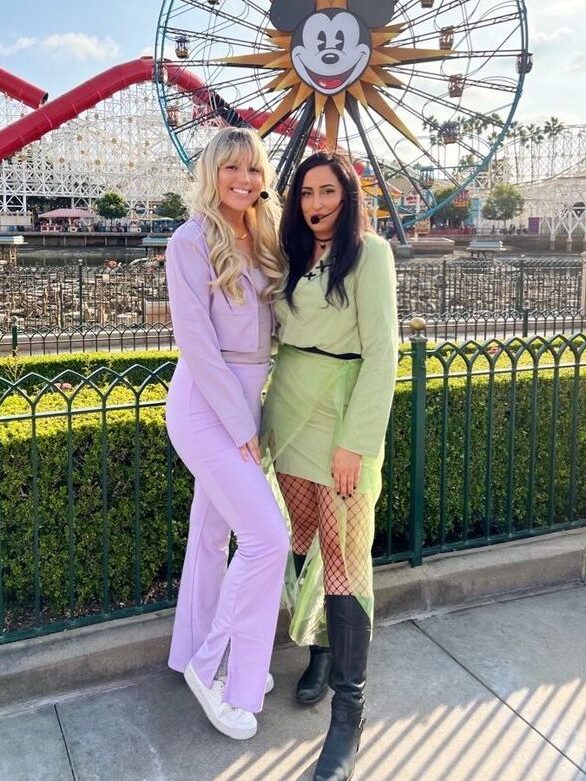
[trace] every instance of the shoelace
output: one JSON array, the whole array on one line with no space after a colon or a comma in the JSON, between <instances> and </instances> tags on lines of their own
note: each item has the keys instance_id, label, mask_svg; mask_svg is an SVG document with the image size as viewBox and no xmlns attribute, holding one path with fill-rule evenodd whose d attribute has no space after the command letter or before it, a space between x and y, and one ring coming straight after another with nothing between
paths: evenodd
<instances>
[{"instance_id":1,"label":"shoelace","mask_svg":"<svg viewBox=\"0 0 586 781\"><path fill-rule=\"evenodd\" d=\"M223 696L224 691L225 687L225 678L217 678L213 680L216 685L217 683L217 687L221 696ZM223 701L222 705L224 708L229 710L235 714L239 715L244 712L243 710Z\"/></svg>"}]
</instances>

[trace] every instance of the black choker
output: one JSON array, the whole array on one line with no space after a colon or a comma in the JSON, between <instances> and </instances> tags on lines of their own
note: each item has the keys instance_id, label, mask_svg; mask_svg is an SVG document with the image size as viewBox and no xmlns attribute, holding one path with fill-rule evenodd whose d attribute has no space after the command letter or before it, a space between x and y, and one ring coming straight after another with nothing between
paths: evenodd
<instances>
[{"instance_id":1,"label":"black choker","mask_svg":"<svg viewBox=\"0 0 586 781\"><path fill-rule=\"evenodd\" d=\"M320 248L320 249L325 250L327 244L331 242L333 237L330 237L322 240L315 238L315 240L318 244Z\"/></svg>"}]
</instances>

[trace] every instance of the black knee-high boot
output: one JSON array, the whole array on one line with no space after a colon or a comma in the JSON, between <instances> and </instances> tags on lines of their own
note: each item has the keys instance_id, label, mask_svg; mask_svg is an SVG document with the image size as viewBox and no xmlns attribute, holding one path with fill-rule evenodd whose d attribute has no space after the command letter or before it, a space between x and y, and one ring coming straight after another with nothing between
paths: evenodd
<instances>
[{"instance_id":1,"label":"black knee-high boot","mask_svg":"<svg viewBox=\"0 0 586 781\"><path fill-rule=\"evenodd\" d=\"M332 712L330 726L315 770L314 781L348 781L352 776L363 727L364 693L367 660L371 631L370 619L356 598L352 596L326 595L326 610L329 636L333 659L333 665L329 683L334 690L331 707Z\"/></svg>"},{"instance_id":2,"label":"black knee-high boot","mask_svg":"<svg viewBox=\"0 0 586 781\"><path fill-rule=\"evenodd\" d=\"M311 705L316 703L324 697L328 689L328 682L332 666L332 656L329 646L309 645L310 659L308 666L297 683L296 692L297 702L304 705ZM305 555L292 553L297 577L301 572L305 559Z\"/></svg>"}]
</instances>

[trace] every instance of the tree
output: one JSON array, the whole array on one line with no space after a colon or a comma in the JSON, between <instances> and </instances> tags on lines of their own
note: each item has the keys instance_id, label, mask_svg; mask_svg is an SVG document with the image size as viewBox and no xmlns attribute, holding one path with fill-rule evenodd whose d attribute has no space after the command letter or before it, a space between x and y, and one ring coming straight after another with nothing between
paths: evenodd
<instances>
[{"instance_id":1,"label":"tree","mask_svg":"<svg viewBox=\"0 0 586 781\"><path fill-rule=\"evenodd\" d=\"M553 116L543 124L543 132L545 137L551 141L549 148L548 162L549 166L548 176L553 176L555 169L555 164L557 156L557 140L564 130L564 126L559 119Z\"/></svg>"},{"instance_id":2,"label":"tree","mask_svg":"<svg viewBox=\"0 0 586 781\"><path fill-rule=\"evenodd\" d=\"M482 215L485 219L497 221L502 221L506 222L516 216L520 215L523 209L524 201L520 193L513 185L502 184L496 186L490 193L488 198L482 210Z\"/></svg>"},{"instance_id":3,"label":"tree","mask_svg":"<svg viewBox=\"0 0 586 781\"><path fill-rule=\"evenodd\" d=\"M128 205L123 196L116 192L112 191L106 193L95 201L95 206L99 215L110 220L125 217L128 213Z\"/></svg>"},{"instance_id":4,"label":"tree","mask_svg":"<svg viewBox=\"0 0 586 781\"><path fill-rule=\"evenodd\" d=\"M186 219L188 212L187 208L182 198L179 194L172 192L168 192L163 195L161 203L156 209L156 214L162 217L166 217L177 221Z\"/></svg>"},{"instance_id":5,"label":"tree","mask_svg":"<svg viewBox=\"0 0 586 781\"><path fill-rule=\"evenodd\" d=\"M531 181L535 180L535 161L537 156L535 147L538 147L545 139L543 128L536 124L532 123L526 126L527 132L529 136L530 148L531 170Z\"/></svg>"},{"instance_id":6,"label":"tree","mask_svg":"<svg viewBox=\"0 0 586 781\"><path fill-rule=\"evenodd\" d=\"M434 213L434 223L448 223L450 227L460 227L469 217L469 206L456 206L453 200ZM449 187L440 189L434 193L437 201L439 202L452 195L458 192L459 188L455 187Z\"/></svg>"},{"instance_id":7,"label":"tree","mask_svg":"<svg viewBox=\"0 0 586 781\"><path fill-rule=\"evenodd\" d=\"M61 208L67 208L71 207L71 198L65 197L27 196L27 207L31 212L33 216L33 220L36 222L39 214Z\"/></svg>"}]
</instances>

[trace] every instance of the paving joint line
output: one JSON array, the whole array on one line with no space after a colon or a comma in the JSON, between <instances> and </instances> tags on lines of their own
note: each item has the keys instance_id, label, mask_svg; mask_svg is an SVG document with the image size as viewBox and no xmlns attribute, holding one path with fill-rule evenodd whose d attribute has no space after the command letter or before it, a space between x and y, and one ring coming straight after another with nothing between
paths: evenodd
<instances>
[{"instance_id":1,"label":"paving joint line","mask_svg":"<svg viewBox=\"0 0 586 781\"><path fill-rule=\"evenodd\" d=\"M72 777L73 781L77 781L77 779L72 759L66 739L62 723L60 717L57 702L53 706L59 727L63 743L66 753L71 772Z\"/></svg>"},{"instance_id":2,"label":"paving joint line","mask_svg":"<svg viewBox=\"0 0 586 781\"><path fill-rule=\"evenodd\" d=\"M563 750L556 745L534 725L530 722L479 676L470 669L437 640L421 627L417 624L415 620L411 620L410 623L439 649L444 653L471 677L495 697L511 712L554 749L557 753L561 755L586 777L586 770L569 757Z\"/></svg>"}]
</instances>

